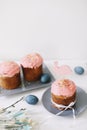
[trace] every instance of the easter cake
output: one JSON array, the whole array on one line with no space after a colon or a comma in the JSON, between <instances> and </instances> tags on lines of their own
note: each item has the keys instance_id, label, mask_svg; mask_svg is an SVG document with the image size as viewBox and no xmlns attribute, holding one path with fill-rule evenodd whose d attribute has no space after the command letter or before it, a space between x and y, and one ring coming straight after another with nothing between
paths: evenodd
<instances>
[{"instance_id":1,"label":"easter cake","mask_svg":"<svg viewBox=\"0 0 87 130\"><path fill-rule=\"evenodd\" d=\"M43 58L39 55L41 54L36 53L32 53L30 54L29 54L22 58L20 62L21 65L23 70L24 78L25 80L31 82L39 80L43 72L42 66L43 64Z\"/></svg>"},{"instance_id":2,"label":"easter cake","mask_svg":"<svg viewBox=\"0 0 87 130\"><path fill-rule=\"evenodd\" d=\"M20 74L20 68L18 64L12 61L7 61L0 63L0 87L1 87L5 89L11 89L18 88L21 83Z\"/></svg>"},{"instance_id":3,"label":"easter cake","mask_svg":"<svg viewBox=\"0 0 87 130\"><path fill-rule=\"evenodd\" d=\"M75 103L76 101L76 86L74 82L68 79L60 79L62 80L57 80L52 83L51 90L51 99L52 105L58 109L64 109L64 108L72 103L72 107Z\"/></svg>"}]
</instances>

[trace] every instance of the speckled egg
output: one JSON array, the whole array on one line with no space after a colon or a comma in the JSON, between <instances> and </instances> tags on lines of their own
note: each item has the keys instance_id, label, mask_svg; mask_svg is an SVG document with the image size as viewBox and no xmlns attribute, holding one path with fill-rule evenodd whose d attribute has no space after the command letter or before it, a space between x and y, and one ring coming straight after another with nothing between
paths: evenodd
<instances>
[{"instance_id":1,"label":"speckled egg","mask_svg":"<svg viewBox=\"0 0 87 130\"><path fill-rule=\"evenodd\" d=\"M84 68L80 66L76 66L74 69L75 73L79 75L83 74L84 72Z\"/></svg>"},{"instance_id":2,"label":"speckled egg","mask_svg":"<svg viewBox=\"0 0 87 130\"><path fill-rule=\"evenodd\" d=\"M50 82L51 78L49 74L47 73L46 73L42 75L40 81L42 83L46 83Z\"/></svg>"},{"instance_id":3,"label":"speckled egg","mask_svg":"<svg viewBox=\"0 0 87 130\"><path fill-rule=\"evenodd\" d=\"M39 100L36 96L32 95L28 95L25 99L28 104L35 105Z\"/></svg>"}]
</instances>

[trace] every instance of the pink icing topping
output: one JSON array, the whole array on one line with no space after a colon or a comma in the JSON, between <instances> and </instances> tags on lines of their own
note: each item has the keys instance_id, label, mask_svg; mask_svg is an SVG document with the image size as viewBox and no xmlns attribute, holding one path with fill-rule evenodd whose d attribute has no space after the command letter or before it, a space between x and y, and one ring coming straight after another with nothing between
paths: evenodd
<instances>
[{"instance_id":1,"label":"pink icing topping","mask_svg":"<svg viewBox=\"0 0 87 130\"><path fill-rule=\"evenodd\" d=\"M17 73L19 73L20 69L18 64L12 61L8 61L0 63L0 76L2 76L11 77Z\"/></svg>"},{"instance_id":2,"label":"pink icing topping","mask_svg":"<svg viewBox=\"0 0 87 130\"><path fill-rule=\"evenodd\" d=\"M29 68L35 68L40 66L43 62L43 60L41 56L37 53L33 53L31 54L30 54L21 59L20 64L24 66L22 67Z\"/></svg>"},{"instance_id":3,"label":"pink icing topping","mask_svg":"<svg viewBox=\"0 0 87 130\"><path fill-rule=\"evenodd\" d=\"M57 80L52 84L51 89L51 93L53 93L55 95L62 96L60 95L64 96L68 96L66 97L71 96L72 96L76 90L76 86L74 82L70 80L66 79L61 79L63 80Z\"/></svg>"}]
</instances>

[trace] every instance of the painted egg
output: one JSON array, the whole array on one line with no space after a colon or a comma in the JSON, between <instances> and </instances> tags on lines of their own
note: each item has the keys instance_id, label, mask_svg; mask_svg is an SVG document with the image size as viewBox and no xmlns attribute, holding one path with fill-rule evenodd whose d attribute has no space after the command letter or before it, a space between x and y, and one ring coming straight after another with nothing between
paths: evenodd
<instances>
[{"instance_id":1,"label":"painted egg","mask_svg":"<svg viewBox=\"0 0 87 130\"><path fill-rule=\"evenodd\" d=\"M43 83L47 83L50 82L51 79L49 74L47 73L46 73L42 75L40 80L42 84Z\"/></svg>"},{"instance_id":2,"label":"painted egg","mask_svg":"<svg viewBox=\"0 0 87 130\"><path fill-rule=\"evenodd\" d=\"M84 73L84 68L80 66L76 66L74 69L75 72L80 75Z\"/></svg>"},{"instance_id":3,"label":"painted egg","mask_svg":"<svg viewBox=\"0 0 87 130\"><path fill-rule=\"evenodd\" d=\"M39 100L36 96L32 95L28 95L25 99L28 104L35 105Z\"/></svg>"}]
</instances>

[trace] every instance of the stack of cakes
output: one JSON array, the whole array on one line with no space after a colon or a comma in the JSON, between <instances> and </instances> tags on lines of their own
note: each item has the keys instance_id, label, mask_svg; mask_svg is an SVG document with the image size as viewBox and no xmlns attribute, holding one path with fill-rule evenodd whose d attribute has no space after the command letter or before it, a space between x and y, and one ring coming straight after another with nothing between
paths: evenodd
<instances>
[{"instance_id":1,"label":"stack of cakes","mask_svg":"<svg viewBox=\"0 0 87 130\"><path fill-rule=\"evenodd\" d=\"M13 89L18 88L21 84L21 79L20 66L21 64L23 71L24 79L27 81L31 82L35 81L40 80L40 78L43 72L43 58L39 55L41 54L36 53L32 53L30 54L29 54L24 57L20 60L20 64L19 66L16 62L12 61L7 61L0 63L0 87L4 88L5 89Z\"/></svg>"}]
</instances>

